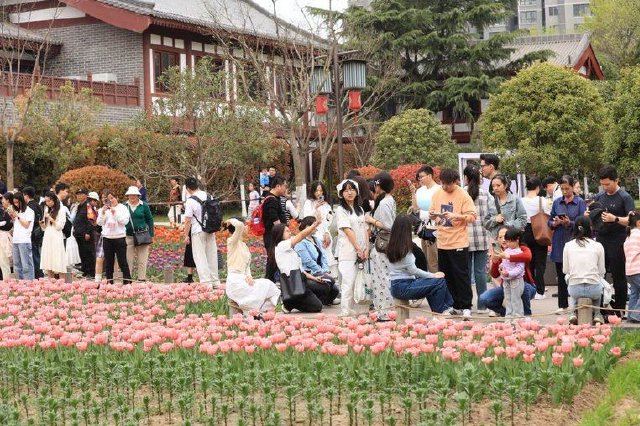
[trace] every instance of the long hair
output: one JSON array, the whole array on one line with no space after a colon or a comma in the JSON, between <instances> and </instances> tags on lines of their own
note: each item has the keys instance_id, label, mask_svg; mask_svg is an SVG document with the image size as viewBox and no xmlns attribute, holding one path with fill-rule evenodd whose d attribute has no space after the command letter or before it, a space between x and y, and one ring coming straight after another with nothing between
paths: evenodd
<instances>
[{"instance_id":1,"label":"long hair","mask_svg":"<svg viewBox=\"0 0 640 426\"><path fill-rule=\"evenodd\" d=\"M45 193L44 197L47 198L51 199L53 202L53 207L50 208L49 213L54 220L56 219L58 214L60 210L60 201L55 193L51 191L49 191Z\"/></svg>"},{"instance_id":2,"label":"long hair","mask_svg":"<svg viewBox=\"0 0 640 426\"><path fill-rule=\"evenodd\" d=\"M412 236L413 222L411 218L407 215L398 215L395 220L392 227L386 254L390 262L394 263L399 261L412 252L413 246Z\"/></svg>"},{"instance_id":3,"label":"long hair","mask_svg":"<svg viewBox=\"0 0 640 426\"><path fill-rule=\"evenodd\" d=\"M285 224L280 223L274 225L271 231L271 245L268 251L267 265L267 269L273 271L277 270L277 265L275 257L275 248L283 239L284 232L286 228ZM267 278L272 279L272 276Z\"/></svg>"},{"instance_id":4,"label":"long hair","mask_svg":"<svg viewBox=\"0 0 640 426\"><path fill-rule=\"evenodd\" d=\"M387 172L383 171L374 176L374 184L379 186L381 188L382 192L376 197L373 210L374 214L382 200L386 197L386 195L392 192L394 188L394 182L392 176Z\"/></svg>"},{"instance_id":5,"label":"long hair","mask_svg":"<svg viewBox=\"0 0 640 426\"><path fill-rule=\"evenodd\" d=\"M358 193L359 200L358 205L360 205L365 213L371 211L370 201L373 200L372 194L367 182L364 177L360 176L354 176L352 179L358 184L359 194Z\"/></svg>"},{"instance_id":6,"label":"long hair","mask_svg":"<svg viewBox=\"0 0 640 426\"><path fill-rule=\"evenodd\" d=\"M592 226L590 218L586 216L579 216L575 221L575 225L574 229L573 236L576 242L579 246L584 247L588 240L592 238Z\"/></svg>"},{"instance_id":7,"label":"long hair","mask_svg":"<svg viewBox=\"0 0 640 426\"><path fill-rule=\"evenodd\" d=\"M18 208L19 212L23 212L26 210L27 206L23 193L19 191L18 191L13 194L13 201L17 200L19 205Z\"/></svg>"},{"instance_id":8,"label":"long hair","mask_svg":"<svg viewBox=\"0 0 640 426\"><path fill-rule=\"evenodd\" d=\"M325 201L330 202L329 197L329 195L323 182L319 181L313 181L308 188L307 194L307 198L311 200L316 200L315 193L318 187L322 188L324 199Z\"/></svg>"},{"instance_id":9,"label":"long hair","mask_svg":"<svg viewBox=\"0 0 640 426\"><path fill-rule=\"evenodd\" d=\"M468 179L467 187L467 191L470 196L474 202L479 195L480 185L480 170L474 164L469 164L464 168L463 175Z\"/></svg>"},{"instance_id":10,"label":"long hair","mask_svg":"<svg viewBox=\"0 0 640 426\"><path fill-rule=\"evenodd\" d=\"M364 214L363 209L361 206L360 198L358 188L350 182L346 182L343 187L339 194L341 207L348 212L354 213L358 216ZM349 188L356 190L356 196L354 200L354 204L353 208L347 203L343 196L344 191Z\"/></svg>"}]
</instances>

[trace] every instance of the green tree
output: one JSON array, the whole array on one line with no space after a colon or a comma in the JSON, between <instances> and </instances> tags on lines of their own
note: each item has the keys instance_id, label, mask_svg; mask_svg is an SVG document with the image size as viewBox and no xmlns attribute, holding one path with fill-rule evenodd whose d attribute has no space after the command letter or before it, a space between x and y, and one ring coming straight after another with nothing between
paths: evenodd
<instances>
[{"instance_id":1,"label":"green tree","mask_svg":"<svg viewBox=\"0 0 640 426\"><path fill-rule=\"evenodd\" d=\"M502 84L499 94L491 97L488 109L483 114L479 122L480 130L479 134L485 150L495 150L505 156L501 167L508 171L540 175L565 172L594 171L601 162L603 138L609 123L609 115L601 96L594 83L582 77L575 71L546 63L539 63L519 72L516 77Z\"/></svg>"},{"instance_id":2,"label":"green tree","mask_svg":"<svg viewBox=\"0 0 640 426\"><path fill-rule=\"evenodd\" d=\"M425 109L409 109L383 123L377 135L374 147L373 162L376 166L386 169L392 169L403 164L425 163L437 165L443 167L452 167L456 165L458 151L457 144L453 141L447 128L443 126L433 113Z\"/></svg>"},{"instance_id":3,"label":"green tree","mask_svg":"<svg viewBox=\"0 0 640 426\"><path fill-rule=\"evenodd\" d=\"M67 83L59 88L59 97L54 101L47 100L47 88L37 83L32 90L29 108L24 116L23 123L24 129L18 141L23 142L16 146L16 155L20 180L24 183L29 183L38 187L47 187L59 176L67 170L92 164L95 152L92 140L92 132L96 126L97 118L103 107L102 102L95 97L88 88L76 93L71 83Z\"/></svg>"},{"instance_id":4,"label":"green tree","mask_svg":"<svg viewBox=\"0 0 640 426\"><path fill-rule=\"evenodd\" d=\"M592 16L586 18L585 28L592 32L592 41L594 48L601 58L605 65L610 65L614 72L618 69L640 63L640 0L591 0L590 5Z\"/></svg>"},{"instance_id":5,"label":"green tree","mask_svg":"<svg viewBox=\"0 0 640 426\"><path fill-rule=\"evenodd\" d=\"M622 71L620 80L616 83L614 98L610 106L615 121L607 134L605 149L605 157L608 162L615 165L623 178L640 178L640 98L638 94L640 90L640 67L636 66Z\"/></svg>"},{"instance_id":6,"label":"green tree","mask_svg":"<svg viewBox=\"0 0 640 426\"><path fill-rule=\"evenodd\" d=\"M435 111L451 108L454 115L472 121L476 118L479 101L495 91L504 77L536 59L545 59L549 53L545 51L529 54L517 61L510 61L512 50L505 46L516 37L516 33L498 33L487 39L481 39L480 34L492 25L504 23L514 14L512 0L440 0L436 2L428 0L375 0L369 8L349 8L345 19L348 39L356 47L361 43L377 43L376 50L382 56L395 55L401 58L403 73L402 80L404 87L399 96L399 102L415 108L425 108Z\"/></svg>"}]
</instances>

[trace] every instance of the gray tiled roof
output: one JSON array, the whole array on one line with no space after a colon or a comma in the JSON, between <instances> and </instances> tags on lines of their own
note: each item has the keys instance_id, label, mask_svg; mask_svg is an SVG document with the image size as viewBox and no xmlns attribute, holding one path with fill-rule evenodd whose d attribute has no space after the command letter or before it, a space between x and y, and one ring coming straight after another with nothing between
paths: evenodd
<instances>
[{"instance_id":1,"label":"gray tiled roof","mask_svg":"<svg viewBox=\"0 0 640 426\"><path fill-rule=\"evenodd\" d=\"M510 59L512 61L522 58L524 55L538 51L547 50L555 52L547 61L555 64L574 67L582 54L589 45L589 33L584 34L552 35L529 37L521 37L512 42L508 47L515 49Z\"/></svg>"},{"instance_id":2,"label":"gray tiled roof","mask_svg":"<svg viewBox=\"0 0 640 426\"><path fill-rule=\"evenodd\" d=\"M0 21L0 37L7 39L19 40L38 43L47 43L51 45L61 45L62 43L53 39L45 34L37 33L5 21Z\"/></svg>"},{"instance_id":3,"label":"gray tiled roof","mask_svg":"<svg viewBox=\"0 0 640 426\"><path fill-rule=\"evenodd\" d=\"M253 34L274 39L278 35L300 42L307 42L311 40L317 43L323 41L314 35L280 19L275 19L271 13L249 0L97 0L103 3L140 14L206 27L220 27L234 31Z\"/></svg>"}]
</instances>

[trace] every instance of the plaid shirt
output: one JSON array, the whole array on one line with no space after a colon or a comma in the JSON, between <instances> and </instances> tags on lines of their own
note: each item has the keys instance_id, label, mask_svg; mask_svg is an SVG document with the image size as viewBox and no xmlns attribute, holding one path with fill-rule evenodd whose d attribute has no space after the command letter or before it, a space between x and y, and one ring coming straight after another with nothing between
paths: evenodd
<instances>
[{"instance_id":1,"label":"plaid shirt","mask_svg":"<svg viewBox=\"0 0 640 426\"><path fill-rule=\"evenodd\" d=\"M488 250L490 245L490 233L485 228L483 224L484 219L489 213L489 204L494 202L493 197L488 192L481 188L479 188L479 194L474 203L476 208L477 214L475 222L468 225L469 247L469 251L481 251Z\"/></svg>"}]
</instances>

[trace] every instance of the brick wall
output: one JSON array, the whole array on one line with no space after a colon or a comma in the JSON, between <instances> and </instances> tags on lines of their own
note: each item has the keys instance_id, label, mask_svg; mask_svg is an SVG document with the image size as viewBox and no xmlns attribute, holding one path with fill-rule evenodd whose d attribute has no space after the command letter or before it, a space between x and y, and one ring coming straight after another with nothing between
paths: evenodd
<instances>
[{"instance_id":1,"label":"brick wall","mask_svg":"<svg viewBox=\"0 0 640 426\"><path fill-rule=\"evenodd\" d=\"M61 53L48 61L43 74L57 76L85 76L89 73L93 74L102 73L116 73L118 83L127 84L133 84L135 78L139 78L142 87L144 83L143 46L142 35L102 23L87 25L81 25L48 29L50 37L63 43ZM142 108L126 108L106 106L100 117L101 122L121 123L129 120L140 112ZM144 91L141 86L140 94L140 105L144 105Z\"/></svg>"},{"instance_id":2,"label":"brick wall","mask_svg":"<svg viewBox=\"0 0 640 426\"><path fill-rule=\"evenodd\" d=\"M97 120L99 124L127 124L142 113L144 111L144 107L127 107L105 106L104 107L100 114L98 115Z\"/></svg>"}]
</instances>

